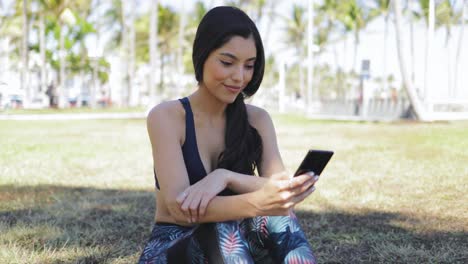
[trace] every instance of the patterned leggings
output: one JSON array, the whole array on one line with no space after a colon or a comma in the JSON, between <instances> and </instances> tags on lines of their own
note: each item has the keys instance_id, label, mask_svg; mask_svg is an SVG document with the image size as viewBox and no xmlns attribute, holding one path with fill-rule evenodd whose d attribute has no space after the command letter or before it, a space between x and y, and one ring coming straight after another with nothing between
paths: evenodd
<instances>
[{"instance_id":1,"label":"patterned leggings","mask_svg":"<svg viewBox=\"0 0 468 264\"><path fill-rule=\"evenodd\" d=\"M236 221L230 221L213 223L217 240L217 247L213 250L218 250L225 264L240 263L316 263L312 250L294 214L288 216L263 216ZM155 223L151 236L140 257L139 264L182 263L209 263L199 242L200 237L195 235L198 227L188 227L165 223Z\"/></svg>"}]
</instances>

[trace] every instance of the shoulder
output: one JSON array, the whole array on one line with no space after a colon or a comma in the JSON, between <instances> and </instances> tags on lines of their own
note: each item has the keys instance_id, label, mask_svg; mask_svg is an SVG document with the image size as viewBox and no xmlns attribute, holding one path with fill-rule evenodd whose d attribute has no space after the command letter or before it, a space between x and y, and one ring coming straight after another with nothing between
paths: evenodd
<instances>
[{"instance_id":1,"label":"shoulder","mask_svg":"<svg viewBox=\"0 0 468 264\"><path fill-rule=\"evenodd\" d=\"M166 101L159 104L153 107L149 112L147 116L147 120L149 121L153 121L163 119L172 119L179 116L183 116L184 114L183 108L179 101L177 100L172 100L170 101Z\"/></svg>"},{"instance_id":2,"label":"shoulder","mask_svg":"<svg viewBox=\"0 0 468 264\"><path fill-rule=\"evenodd\" d=\"M249 121L250 124L258 130L270 129L272 126L272 120L270 114L264 109L260 107L251 105L250 104L246 104L247 113Z\"/></svg>"},{"instance_id":3,"label":"shoulder","mask_svg":"<svg viewBox=\"0 0 468 264\"><path fill-rule=\"evenodd\" d=\"M181 103L177 100L173 100L169 101L165 101L153 107L149 112L147 116L147 125L149 130L155 128L162 127L175 128L181 125L185 119L185 112Z\"/></svg>"},{"instance_id":4,"label":"shoulder","mask_svg":"<svg viewBox=\"0 0 468 264\"><path fill-rule=\"evenodd\" d=\"M246 104L247 113L249 120L249 122L253 125L259 123L263 123L263 122L271 120L271 118L268 112L264 109L260 107L248 104Z\"/></svg>"}]
</instances>

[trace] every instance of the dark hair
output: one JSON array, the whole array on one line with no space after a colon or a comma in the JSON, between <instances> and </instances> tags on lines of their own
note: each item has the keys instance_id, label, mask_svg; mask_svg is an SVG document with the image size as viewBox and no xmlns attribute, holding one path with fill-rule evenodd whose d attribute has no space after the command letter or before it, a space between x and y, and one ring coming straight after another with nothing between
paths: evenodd
<instances>
[{"instance_id":1,"label":"dark hair","mask_svg":"<svg viewBox=\"0 0 468 264\"><path fill-rule=\"evenodd\" d=\"M253 21L241 10L235 7L221 6L212 9L205 14L198 27L193 45L193 52L192 57L196 79L200 84L203 80L203 66L210 53L219 48L230 40L233 36L239 36L246 38L253 36L256 48L256 57L253 75L251 80L244 89L242 93L238 95L234 102L228 105L226 111L226 120L225 149L218 159L218 167L241 173L254 175L255 168L259 165L262 153L262 142L257 130L249 124L244 98L249 97L256 93L263 79L265 61L262 41L259 33Z\"/></svg>"}]
</instances>

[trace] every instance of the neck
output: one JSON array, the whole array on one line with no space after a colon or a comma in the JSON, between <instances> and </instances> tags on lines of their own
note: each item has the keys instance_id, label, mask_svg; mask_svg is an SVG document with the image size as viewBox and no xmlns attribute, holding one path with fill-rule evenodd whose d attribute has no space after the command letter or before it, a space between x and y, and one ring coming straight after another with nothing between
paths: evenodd
<instances>
[{"instance_id":1,"label":"neck","mask_svg":"<svg viewBox=\"0 0 468 264\"><path fill-rule=\"evenodd\" d=\"M189 96L192 108L197 110L197 111L207 115L214 118L221 117L225 116L225 111L227 104L219 100L210 93L201 85L194 93Z\"/></svg>"}]
</instances>

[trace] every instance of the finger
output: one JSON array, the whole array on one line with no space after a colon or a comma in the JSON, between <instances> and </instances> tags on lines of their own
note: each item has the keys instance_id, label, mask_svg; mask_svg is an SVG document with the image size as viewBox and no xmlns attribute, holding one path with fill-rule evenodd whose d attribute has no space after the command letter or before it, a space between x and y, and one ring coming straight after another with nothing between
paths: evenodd
<instances>
[{"instance_id":1,"label":"finger","mask_svg":"<svg viewBox=\"0 0 468 264\"><path fill-rule=\"evenodd\" d=\"M199 210L199 217L203 217L205 215L207 206L208 206L208 204L211 200L208 196L204 196L206 197L203 197L200 203Z\"/></svg>"},{"instance_id":2,"label":"finger","mask_svg":"<svg viewBox=\"0 0 468 264\"><path fill-rule=\"evenodd\" d=\"M199 217L199 212L198 214L199 207L201 200L201 199L200 195L197 194L192 201L189 206L189 210L191 214L191 219L192 223L196 222L197 221Z\"/></svg>"},{"instance_id":3,"label":"finger","mask_svg":"<svg viewBox=\"0 0 468 264\"><path fill-rule=\"evenodd\" d=\"M177 196L176 201L179 205L179 206L183 204L183 203L187 197L187 189L186 189Z\"/></svg>"},{"instance_id":4,"label":"finger","mask_svg":"<svg viewBox=\"0 0 468 264\"><path fill-rule=\"evenodd\" d=\"M187 220L190 224L192 222L191 217L192 219L192 215L189 207L190 207L192 200L193 202L194 196L195 195L192 190L190 193L189 191L186 197L181 206L181 209L184 214L187 218Z\"/></svg>"},{"instance_id":5,"label":"finger","mask_svg":"<svg viewBox=\"0 0 468 264\"><path fill-rule=\"evenodd\" d=\"M314 180L309 177L309 178L304 184L300 185L296 183L292 183L292 181L290 181L289 187L285 190L280 193L280 197L285 201L290 201L293 197L301 194L307 190L312 187L315 182ZM290 187L295 185L295 188Z\"/></svg>"},{"instance_id":6,"label":"finger","mask_svg":"<svg viewBox=\"0 0 468 264\"><path fill-rule=\"evenodd\" d=\"M312 178L308 175L307 174L303 174L295 177L288 180L283 180L279 181L278 186L280 190L292 190L301 186Z\"/></svg>"},{"instance_id":7,"label":"finger","mask_svg":"<svg viewBox=\"0 0 468 264\"><path fill-rule=\"evenodd\" d=\"M191 197L193 196L192 193L189 193L184 200L180 207L182 211L187 212L189 211L189 207L191 202L193 198Z\"/></svg>"},{"instance_id":8,"label":"finger","mask_svg":"<svg viewBox=\"0 0 468 264\"><path fill-rule=\"evenodd\" d=\"M293 196L296 196L301 194L311 188L315 183L315 179L311 178L313 179L310 179L303 184L291 190L291 191L293 194Z\"/></svg>"},{"instance_id":9,"label":"finger","mask_svg":"<svg viewBox=\"0 0 468 264\"><path fill-rule=\"evenodd\" d=\"M315 186L313 186L307 190L299 195L296 196L292 198L292 202L295 204L296 204L301 202L316 190Z\"/></svg>"}]
</instances>

